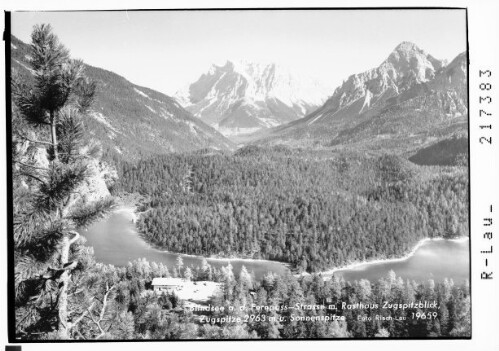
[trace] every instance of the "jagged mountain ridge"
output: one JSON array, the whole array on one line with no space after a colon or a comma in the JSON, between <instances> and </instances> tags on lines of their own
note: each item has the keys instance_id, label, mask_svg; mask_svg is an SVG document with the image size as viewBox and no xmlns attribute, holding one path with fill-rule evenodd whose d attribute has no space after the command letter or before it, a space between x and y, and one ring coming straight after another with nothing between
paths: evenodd
<instances>
[{"instance_id":1,"label":"jagged mountain ridge","mask_svg":"<svg viewBox=\"0 0 499 351\"><path fill-rule=\"evenodd\" d=\"M375 107L383 106L388 100L401 94L415 85L427 82L435 78L435 74L445 65L445 61L435 59L412 43L408 42L401 42L380 66L359 74L353 74L339 87L335 91L322 107L309 115L306 121L311 124L325 122L332 118L336 119L349 118L359 115Z\"/></svg>"},{"instance_id":2,"label":"jagged mountain ridge","mask_svg":"<svg viewBox=\"0 0 499 351\"><path fill-rule=\"evenodd\" d=\"M231 135L251 132L264 128L273 127L302 117L311 112L322 104L327 96L327 90L317 82L307 77L299 77L295 74L291 74L287 69L273 63L268 64L239 61L234 62L228 61L222 66L212 65L209 71L201 76L198 80L176 94L177 100L188 110L226 135Z\"/></svg>"},{"instance_id":3,"label":"jagged mountain ridge","mask_svg":"<svg viewBox=\"0 0 499 351\"><path fill-rule=\"evenodd\" d=\"M230 150L235 146L222 135L184 109L175 99L151 89L133 84L117 74L97 67L85 65L85 73L89 78L97 83L97 90L90 117L83 121L93 139L99 141L107 151L129 160L155 154L192 151L205 148L212 148L222 150ZM29 46L12 35L11 40L12 70L29 80L32 74L29 65Z\"/></svg>"},{"instance_id":4,"label":"jagged mountain ridge","mask_svg":"<svg viewBox=\"0 0 499 351\"><path fill-rule=\"evenodd\" d=\"M412 43L402 42L380 66L359 74L352 74L319 109L299 120L274 128L254 142L261 144L285 144L298 146L343 147L354 144L367 150L388 148L403 153L410 153L420 148L452 136L467 134L467 62L465 53L460 54L447 66L444 61L435 59Z\"/></svg>"}]
</instances>

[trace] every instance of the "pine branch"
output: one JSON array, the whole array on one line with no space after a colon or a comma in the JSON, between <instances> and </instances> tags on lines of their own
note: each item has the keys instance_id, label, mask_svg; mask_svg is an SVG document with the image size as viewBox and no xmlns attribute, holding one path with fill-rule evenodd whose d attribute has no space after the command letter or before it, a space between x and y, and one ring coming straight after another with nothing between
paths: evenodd
<instances>
[{"instance_id":1,"label":"pine branch","mask_svg":"<svg viewBox=\"0 0 499 351\"><path fill-rule=\"evenodd\" d=\"M86 150L85 155L81 155L84 157L92 159L97 159L101 157L102 155L102 150L101 146L97 144L93 144Z\"/></svg>"},{"instance_id":2,"label":"pine branch","mask_svg":"<svg viewBox=\"0 0 499 351\"><path fill-rule=\"evenodd\" d=\"M46 264L50 261L52 261L58 250L58 244L63 236L64 228L68 225L64 221L50 222L44 228L42 223L47 220L44 216L35 215L31 215L19 216L20 219L24 218L24 221L17 223L14 227L14 246L16 254L20 257L17 261L22 263L24 259L28 270L40 263ZM21 269L18 266L18 271Z\"/></svg>"},{"instance_id":3,"label":"pine branch","mask_svg":"<svg viewBox=\"0 0 499 351\"><path fill-rule=\"evenodd\" d=\"M93 303L88 307L86 311L81 314L75 321L76 322L71 323L70 329L75 327L91 312L95 305L95 302L91 302Z\"/></svg>"},{"instance_id":4,"label":"pine branch","mask_svg":"<svg viewBox=\"0 0 499 351\"><path fill-rule=\"evenodd\" d=\"M77 290L67 295L70 296L76 295L85 291L87 290L85 289L79 289L81 290Z\"/></svg>"},{"instance_id":5,"label":"pine branch","mask_svg":"<svg viewBox=\"0 0 499 351\"><path fill-rule=\"evenodd\" d=\"M15 132L12 134L14 134L20 138L29 142L39 144L52 146L52 143L50 142L37 140L31 139L24 135L19 132Z\"/></svg>"},{"instance_id":6,"label":"pine branch","mask_svg":"<svg viewBox=\"0 0 499 351\"><path fill-rule=\"evenodd\" d=\"M105 310L107 305L107 301L108 297L111 292L116 286L114 284L110 289L108 283L106 283L106 292L103 299L103 306L99 317L99 321L102 321L104 317L105 313Z\"/></svg>"},{"instance_id":7,"label":"pine branch","mask_svg":"<svg viewBox=\"0 0 499 351\"><path fill-rule=\"evenodd\" d=\"M29 173L21 172L16 172L17 174L31 178L39 182L44 185L46 185L45 181L44 181L38 177Z\"/></svg>"},{"instance_id":8,"label":"pine branch","mask_svg":"<svg viewBox=\"0 0 499 351\"><path fill-rule=\"evenodd\" d=\"M43 291L50 291L50 286L45 279L41 278L42 274L47 268L47 264L36 260L32 258L25 256L21 262L18 261L15 266L15 298L16 304L23 305L29 302L32 303L38 303L43 296Z\"/></svg>"},{"instance_id":9,"label":"pine branch","mask_svg":"<svg viewBox=\"0 0 499 351\"><path fill-rule=\"evenodd\" d=\"M22 166L27 167L28 167L41 170L45 171L49 171L50 169L42 167L35 166L24 163L20 161L16 161L14 160L13 162Z\"/></svg>"},{"instance_id":10,"label":"pine branch","mask_svg":"<svg viewBox=\"0 0 499 351\"><path fill-rule=\"evenodd\" d=\"M36 202L39 209L47 211L53 211L60 207L74 191L87 177L87 166L83 164L72 165L70 166L57 163L49 173L49 182L41 185L39 190L40 194Z\"/></svg>"},{"instance_id":11,"label":"pine branch","mask_svg":"<svg viewBox=\"0 0 499 351\"><path fill-rule=\"evenodd\" d=\"M96 337L96 339L100 339L101 337L105 336L106 332L104 330L101 325L102 320L103 321L107 306L107 303L108 297L111 292L115 287L115 285L113 285L110 289L109 287L107 281L106 284L106 292L103 299L102 304L102 308L99 317L98 321L95 322L101 332L101 334L100 335Z\"/></svg>"},{"instance_id":12,"label":"pine branch","mask_svg":"<svg viewBox=\"0 0 499 351\"><path fill-rule=\"evenodd\" d=\"M79 157L80 150L79 150L83 140L84 130L83 125L77 111L73 109L66 109L60 112L60 121L57 129L59 141L58 144L58 151L59 155L65 155L61 159L64 163L69 163L71 159L75 159Z\"/></svg>"},{"instance_id":13,"label":"pine branch","mask_svg":"<svg viewBox=\"0 0 499 351\"><path fill-rule=\"evenodd\" d=\"M103 218L115 205L114 199L110 198L106 198L95 202L91 204L82 206L72 211L72 213L67 217L75 222L76 227L86 227L94 222L99 219Z\"/></svg>"},{"instance_id":14,"label":"pine branch","mask_svg":"<svg viewBox=\"0 0 499 351\"><path fill-rule=\"evenodd\" d=\"M74 231L69 231L68 234L72 234L73 236L74 237L69 240L69 244L70 246L74 243L80 238L80 234L78 232Z\"/></svg>"},{"instance_id":15,"label":"pine branch","mask_svg":"<svg viewBox=\"0 0 499 351\"><path fill-rule=\"evenodd\" d=\"M46 67L55 65L67 59L69 54L68 50L60 43L56 35L53 34L51 25L42 24L35 26L31 37L32 43L30 47L32 55L31 64L34 70L42 69Z\"/></svg>"},{"instance_id":16,"label":"pine branch","mask_svg":"<svg viewBox=\"0 0 499 351\"><path fill-rule=\"evenodd\" d=\"M65 227L68 225L62 221L57 221L48 224L44 229L41 223L23 224L18 225L14 228L15 248L25 254L29 254L41 261L48 259L57 251L56 247L61 239L64 235ZM44 218L40 216L37 218Z\"/></svg>"},{"instance_id":17,"label":"pine branch","mask_svg":"<svg viewBox=\"0 0 499 351\"><path fill-rule=\"evenodd\" d=\"M76 102L79 107L79 113L87 113L94 100L95 93L97 88L95 82L89 82L88 79L81 77L77 82L74 89L74 93L76 97Z\"/></svg>"},{"instance_id":18,"label":"pine branch","mask_svg":"<svg viewBox=\"0 0 499 351\"><path fill-rule=\"evenodd\" d=\"M25 118L26 122L35 125L48 125L50 124L47 118L47 113L42 107L39 100L35 95L31 89L30 89L24 84L14 80L12 83L13 99L16 105L21 113Z\"/></svg>"},{"instance_id":19,"label":"pine branch","mask_svg":"<svg viewBox=\"0 0 499 351\"><path fill-rule=\"evenodd\" d=\"M76 330L76 331L80 337L84 340L87 340L83 334L78 330Z\"/></svg>"}]
</instances>

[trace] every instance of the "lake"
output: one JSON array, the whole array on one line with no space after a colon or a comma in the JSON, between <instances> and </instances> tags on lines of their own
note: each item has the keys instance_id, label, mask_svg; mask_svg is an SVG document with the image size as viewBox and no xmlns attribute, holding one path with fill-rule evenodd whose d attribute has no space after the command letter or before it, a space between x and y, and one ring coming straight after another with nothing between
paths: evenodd
<instances>
[{"instance_id":1,"label":"lake","mask_svg":"<svg viewBox=\"0 0 499 351\"><path fill-rule=\"evenodd\" d=\"M441 281L445 278L451 278L456 282L463 282L469 278L469 240L433 240L425 242L419 246L412 256L406 259L394 262L365 263L349 269L340 269L334 272L335 275L343 276L345 280L350 281L365 279L374 281L386 276L387 272L393 270L397 276L416 281L431 279L437 281Z\"/></svg>"},{"instance_id":2,"label":"lake","mask_svg":"<svg viewBox=\"0 0 499 351\"><path fill-rule=\"evenodd\" d=\"M80 232L87 240L87 245L94 247L95 257L98 262L120 266L124 266L129 262L141 258L145 258L150 262L161 262L166 265L171 273L179 254L163 251L152 247L143 240L138 234L133 223L131 214L126 211L120 211L112 214L106 219L94 224L86 230ZM283 263L261 260L234 260L214 259L206 258L211 266L219 268L226 265L230 262L233 267L234 274L238 274L243 264L249 272L253 271L257 279L262 278L269 270L278 274L284 274L288 268ZM181 255L183 260L184 267L193 266L201 266L202 257L198 256L185 255Z\"/></svg>"},{"instance_id":3,"label":"lake","mask_svg":"<svg viewBox=\"0 0 499 351\"><path fill-rule=\"evenodd\" d=\"M393 262L367 263L351 268L337 271L333 274L342 275L345 279L350 281L363 279L376 280L387 275L390 270L405 279L424 280L430 279L441 280L446 277L451 278L456 282L461 282L468 278L469 272L469 241L438 240L425 242L407 259ZM132 213L125 211L118 211L103 220L80 232L87 240L87 245L94 248L96 261L123 267L129 262L141 258L145 258L150 262L162 262L171 270L179 254L162 251L152 247L139 236L132 221ZM288 268L283 263L261 260L237 260L230 260L235 274L239 273L243 264L249 272L253 271L256 279L260 279L269 271L283 275ZM201 266L202 257L185 255L181 255L185 266ZM219 268L228 264L229 260L206 258L211 266Z\"/></svg>"}]
</instances>

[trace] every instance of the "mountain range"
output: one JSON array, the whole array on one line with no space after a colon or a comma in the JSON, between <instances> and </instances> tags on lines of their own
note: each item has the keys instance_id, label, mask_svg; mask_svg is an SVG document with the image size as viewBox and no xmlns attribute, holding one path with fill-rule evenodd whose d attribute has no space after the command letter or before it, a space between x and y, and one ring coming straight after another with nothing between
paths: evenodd
<instances>
[{"instance_id":1,"label":"mountain range","mask_svg":"<svg viewBox=\"0 0 499 351\"><path fill-rule=\"evenodd\" d=\"M155 154L162 154L170 152L186 152L206 148L221 150L230 150L234 148L234 144L214 129L187 111L173 98L151 89L133 84L118 74L85 64L85 74L92 80L97 83L97 90L91 113L83 122L92 138L100 143L106 151L128 160ZM13 75L21 75L27 80L32 79L32 74L29 64L29 46L12 35L11 40L11 58Z\"/></svg>"},{"instance_id":2,"label":"mountain range","mask_svg":"<svg viewBox=\"0 0 499 351\"><path fill-rule=\"evenodd\" d=\"M259 130L277 126L303 117L322 105L327 97L328 90L318 82L308 77L301 77L296 74L292 74L288 69L274 63L267 64L241 61L227 61L223 66L212 65L208 72L202 75L198 80L176 94L177 100L189 111L227 136L251 133Z\"/></svg>"},{"instance_id":3,"label":"mountain range","mask_svg":"<svg viewBox=\"0 0 499 351\"><path fill-rule=\"evenodd\" d=\"M343 150L349 149L367 152L387 152L399 154L419 164L454 164L461 154L467 152L468 136L467 55L463 52L449 63L435 58L411 42L401 42L380 65L364 72L350 75L336 90L329 90L312 79L300 77L277 65L227 61L223 66L214 65L195 82L171 97L151 89L133 84L118 74L86 64L86 75L97 83L98 90L91 114L84 122L92 139L99 141L109 153L128 159L136 159L151 155L172 152L187 152L201 149L232 150L237 146L227 138L248 135L244 142L259 145L285 145L296 147ZM11 45L13 73L32 79L29 63L29 46L12 36Z\"/></svg>"},{"instance_id":4,"label":"mountain range","mask_svg":"<svg viewBox=\"0 0 499 351\"><path fill-rule=\"evenodd\" d=\"M403 42L377 67L361 73L349 76L320 108L300 119L277 127L255 136L254 144L282 144L304 147L328 147L343 148L347 147L367 151L379 150L392 151L409 157L420 150L447 139L456 139L467 145L467 58L465 53L460 54L448 64L444 61L436 59L412 43ZM455 145L452 143L443 143L440 145Z\"/></svg>"}]
</instances>

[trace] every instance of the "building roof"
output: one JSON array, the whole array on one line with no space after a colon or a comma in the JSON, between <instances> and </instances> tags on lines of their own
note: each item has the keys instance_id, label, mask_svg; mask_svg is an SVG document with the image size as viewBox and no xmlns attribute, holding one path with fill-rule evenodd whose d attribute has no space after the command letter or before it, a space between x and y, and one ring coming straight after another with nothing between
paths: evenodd
<instances>
[{"instance_id":1,"label":"building roof","mask_svg":"<svg viewBox=\"0 0 499 351\"><path fill-rule=\"evenodd\" d=\"M153 286L160 285L183 285L185 282L186 281L182 278L153 278L152 283Z\"/></svg>"}]
</instances>

